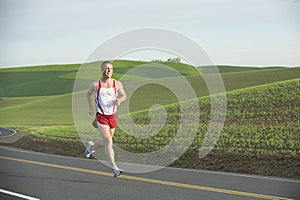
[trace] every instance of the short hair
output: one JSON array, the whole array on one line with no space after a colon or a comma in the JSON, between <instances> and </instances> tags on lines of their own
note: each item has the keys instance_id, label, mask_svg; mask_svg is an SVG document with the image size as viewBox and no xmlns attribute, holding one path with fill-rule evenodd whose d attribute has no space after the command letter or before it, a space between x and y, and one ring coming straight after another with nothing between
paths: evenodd
<instances>
[{"instance_id":1,"label":"short hair","mask_svg":"<svg viewBox=\"0 0 300 200\"><path fill-rule=\"evenodd\" d=\"M102 72L106 64L111 64L112 66L112 62L108 61L104 61L101 65L101 70Z\"/></svg>"}]
</instances>

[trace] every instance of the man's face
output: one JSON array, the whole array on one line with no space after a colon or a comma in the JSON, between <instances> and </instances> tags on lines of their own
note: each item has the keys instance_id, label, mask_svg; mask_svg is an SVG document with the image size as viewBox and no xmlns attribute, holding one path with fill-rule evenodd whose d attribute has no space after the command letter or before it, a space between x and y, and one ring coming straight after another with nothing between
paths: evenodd
<instances>
[{"instance_id":1,"label":"man's face","mask_svg":"<svg viewBox=\"0 0 300 200\"><path fill-rule=\"evenodd\" d=\"M106 78L111 78L113 73L113 66L111 64L107 63L108 64L105 64L102 70L103 76L108 77Z\"/></svg>"}]
</instances>

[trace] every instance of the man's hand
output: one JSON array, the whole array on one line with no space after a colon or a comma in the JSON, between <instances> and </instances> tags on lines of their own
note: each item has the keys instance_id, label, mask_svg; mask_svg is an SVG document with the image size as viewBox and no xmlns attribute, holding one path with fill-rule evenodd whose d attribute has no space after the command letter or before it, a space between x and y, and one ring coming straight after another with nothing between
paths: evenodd
<instances>
[{"instance_id":1,"label":"man's hand","mask_svg":"<svg viewBox=\"0 0 300 200\"><path fill-rule=\"evenodd\" d=\"M92 109L89 111L89 115L93 116L94 114L94 110Z\"/></svg>"},{"instance_id":2,"label":"man's hand","mask_svg":"<svg viewBox=\"0 0 300 200\"><path fill-rule=\"evenodd\" d=\"M115 102L115 105L119 106L121 102L118 97Z\"/></svg>"}]
</instances>

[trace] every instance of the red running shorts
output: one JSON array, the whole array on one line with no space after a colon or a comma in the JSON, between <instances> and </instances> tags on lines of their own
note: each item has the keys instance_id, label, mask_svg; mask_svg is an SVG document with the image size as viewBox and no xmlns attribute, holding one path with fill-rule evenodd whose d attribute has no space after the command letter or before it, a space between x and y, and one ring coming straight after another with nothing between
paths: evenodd
<instances>
[{"instance_id":1,"label":"red running shorts","mask_svg":"<svg viewBox=\"0 0 300 200\"><path fill-rule=\"evenodd\" d=\"M118 121L118 115L116 114L109 115L105 115L98 113L97 112L96 117L97 120L100 124L105 125L106 125L110 127L110 129L112 129L116 128ZM92 123L95 128L97 128L96 120L94 120L93 123Z\"/></svg>"}]
</instances>

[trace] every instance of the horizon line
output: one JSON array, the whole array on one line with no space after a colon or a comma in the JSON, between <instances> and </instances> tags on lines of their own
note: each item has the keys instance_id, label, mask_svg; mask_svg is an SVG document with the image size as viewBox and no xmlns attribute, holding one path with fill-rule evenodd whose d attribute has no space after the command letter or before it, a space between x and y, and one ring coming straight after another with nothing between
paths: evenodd
<instances>
[{"instance_id":1,"label":"horizon line","mask_svg":"<svg viewBox=\"0 0 300 200\"><path fill-rule=\"evenodd\" d=\"M0 66L0 69L18 68L31 67L45 66L56 65L81 65L93 62L101 62L101 60L97 60L97 61L86 62L82 62L82 63L78 61L76 62L56 62L42 63L32 64L18 65L4 66ZM299 65L278 65L280 64L272 65L256 65L238 64L216 64L212 65L208 65L194 66L196 67L215 66L223 66L242 67L253 67L257 68L278 67L285 67L287 68L300 67L300 63ZM138 59L140 60L132 59L117 59L119 60L130 61L143 62L147 62L151 63L152 60L144 60ZM180 62L178 63L186 64L188 63ZM161 60L163 62L167 62L169 61ZM118 61L116 60L115 60L113 61Z\"/></svg>"}]
</instances>

